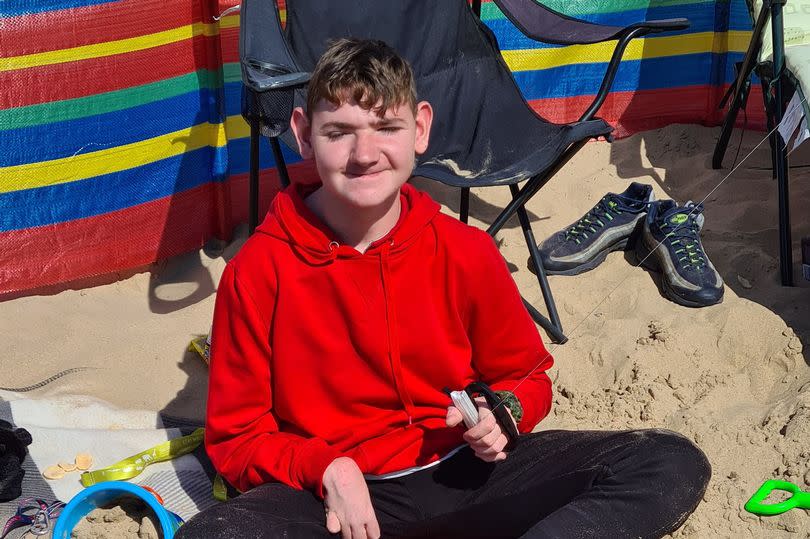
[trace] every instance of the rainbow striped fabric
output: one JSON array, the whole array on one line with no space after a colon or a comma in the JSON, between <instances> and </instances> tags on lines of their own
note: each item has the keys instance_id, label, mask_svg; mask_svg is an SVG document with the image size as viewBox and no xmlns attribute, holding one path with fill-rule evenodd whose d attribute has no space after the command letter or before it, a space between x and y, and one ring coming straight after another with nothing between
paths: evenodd
<instances>
[{"instance_id":1,"label":"rainbow striped fabric","mask_svg":"<svg viewBox=\"0 0 810 539\"><path fill-rule=\"evenodd\" d=\"M238 13L217 17L237 0L7 0L0 3L0 298L98 282L99 277L144 268L155 261L198 248L210 237L228 238L235 224L247 220L248 127L240 116L240 78L238 62ZM543 0L549 7L573 16L617 26L640 20L687 17L693 25L685 35L663 35L634 41L627 50L611 94L599 115L615 125L619 136L676 122L715 124L723 117L716 105L733 76L733 65L748 45L751 23L743 1L655 0ZM543 46L522 36L492 3L484 2L481 15L497 36L507 62L533 108L550 121L575 120L596 93L613 44L578 47ZM262 145L263 209L268 205L277 184L271 153ZM292 174L312 175L312 168L287 151ZM758 96L752 96L753 109L760 110Z\"/></svg>"}]
</instances>

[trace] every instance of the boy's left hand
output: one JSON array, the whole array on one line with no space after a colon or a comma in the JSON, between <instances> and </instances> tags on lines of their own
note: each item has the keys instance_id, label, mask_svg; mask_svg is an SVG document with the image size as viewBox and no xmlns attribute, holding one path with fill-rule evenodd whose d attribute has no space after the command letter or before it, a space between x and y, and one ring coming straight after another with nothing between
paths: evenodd
<instances>
[{"instance_id":1,"label":"boy's left hand","mask_svg":"<svg viewBox=\"0 0 810 539\"><path fill-rule=\"evenodd\" d=\"M480 459L486 462L494 462L503 460L507 457L507 453L503 451L508 442L508 438L501 428L491 411L489 406L483 397L476 397L475 401L479 411L479 420L477 424L465 432L463 437ZM447 410L446 423L448 427L455 427L463 422L462 414L456 407L451 405Z\"/></svg>"}]
</instances>

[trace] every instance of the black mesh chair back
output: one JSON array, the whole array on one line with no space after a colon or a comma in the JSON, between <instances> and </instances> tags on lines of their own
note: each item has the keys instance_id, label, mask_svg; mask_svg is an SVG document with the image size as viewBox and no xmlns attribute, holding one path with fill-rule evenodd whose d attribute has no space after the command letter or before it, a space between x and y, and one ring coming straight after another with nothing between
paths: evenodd
<instances>
[{"instance_id":1,"label":"black mesh chair back","mask_svg":"<svg viewBox=\"0 0 810 539\"><path fill-rule=\"evenodd\" d=\"M566 340L524 205L593 137L608 136L613 128L595 115L609 91L628 41L648 34L689 28L686 19L639 22L623 28L584 22L558 13L533 0L493 0L522 33L537 40L560 45L596 43L614 39L618 41L599 90L579 121L568 124L553 124L538 116L526 102L503 59L495 35L476 15L466 0L286 0L287 24L283 31L275 0L242 0L240 55L244 90L243 114L251 126L251 232L258 221L258 135L268 136L283 185L289 182L278 138L295 150L296 145L288 129L291 107L305 104L305 84L316 62L332 39L347 37L379 39L394 47L410 62L414 70L419 98L430 102L435 112L428 151L418 159L414 174L461 188L460 219L467 222L470 187L508 185L513 198L486 230L494 236L512 216L517 214L550 318L523 301L533 318L560 344Z\"/></svg>"},{"instance_id":2,"label":"black mesh chair back","mask_svg":"<svg viewBox=\"0 0 810 539\"><path fill-rule=\"evenodd\" d=\"M428 152L419 159L416 174L461 187L517 183L543 171L573 142L609 133L612 128L600 119L569 125L559 125L547 122L537 116L525 101L501 55L495 36L475 15L464 0L399 0L392 2L373 0L342 0L338 2L325 2L317 0L287 0L287 42L301 69L310 72L331 39L348 36L383 40L393 47L411 63L416 77L419 98L430 102L435 112Z\"/></svg>"}]
</instances>

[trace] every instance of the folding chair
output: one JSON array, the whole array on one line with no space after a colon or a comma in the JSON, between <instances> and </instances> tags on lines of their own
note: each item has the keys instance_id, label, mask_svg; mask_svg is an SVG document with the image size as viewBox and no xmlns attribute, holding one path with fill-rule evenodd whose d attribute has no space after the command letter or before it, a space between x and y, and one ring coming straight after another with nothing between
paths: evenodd
<instances>
[{"instance_id":1,"label":"folding chair","mask_svg":"<svg viewBox=\"0 0 810 539\"><path fill-rule=\"evenodd\" d=\"M435 115L428 152L419 158L413 174L461 188L460 219L467 222L470 187L508 185L513 198L486 231L493 236L517 213L537 275L548 313L548 319L524 299L528 311L557 343L566 341L524 205L590 139L611 134L612 126L594 116L608 93L626 45L631 39L647 34L688 28L686 19L645 22L623 28L598 25L566 17L530 0L494 0L497 5L520 30L533 39L560 45L593 43L619 39L604 80L593 102L577 122L558 126L539 117L527 104L502 57L494 33L479 19L480 1L471 7L466 0L402 0L382 2L378 0L343 0L337 3L320 0L286 0L287 24L283 32L275 0L243 0L241 16L240 56L244 86L243 114L251 126L251 230L257 224L258 134L269 137L283 183L288 182L278 140L280 136L290 148L297 148L287 129L292 106L305 103L303 86L329 39L348 36L383 40L400 52L413 66L419 97L432 103Z\"/></svg>"},{"instance_id":2,"label":"folding chair","mask_svg":"<svg viewBox=\"0 0 810 539\"><path fill-rule=\"evenodd\" d=\"M773 131L769 138L774 178L777 182L780 272L782 286L793 286L793 267L789 193L789 170L785 142L774 128L782 121L785 98L790 97L789 86L801 92L802 88L800 78L786 70L786 53L784 39L783 7L788 0L746 0L755 22L750 43L742 62L737 64L737 77L721 101L720 108L730 103L713 155L712 164L713 169L720 169L739 110L745 110L750 90L752 72L756 72L761 82L769 132ZM770 18L771 30L772 55L766 62L761 58L764 45L768 37L766 27Z\"/></svg>"}]
</instances>

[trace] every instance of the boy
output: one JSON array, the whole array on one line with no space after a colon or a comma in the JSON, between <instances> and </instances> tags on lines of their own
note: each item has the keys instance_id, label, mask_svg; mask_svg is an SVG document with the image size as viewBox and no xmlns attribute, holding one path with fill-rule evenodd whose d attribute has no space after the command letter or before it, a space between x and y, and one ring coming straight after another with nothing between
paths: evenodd
<instances>
[{"instance_id":1,"label":"boy","mask_svg":"<svg viewBox=\"0 0 810 539\"><path fill-rule=\"evenodd\" d=\"M309 85L307 110L295 109L291 125L303 157L314 159L322 184L290 187L276 197L266 220L226 268L219 287L213 329L205 447L218 471L244 494L195 516L179 530L178 537L325 537L339 533L345 538L408 537L654 537L675 530L696 507L711 473L704 455L686 438L664 431L600 432L550 431L523 435L512 450L506 451L507 438L487 406L479 401L479 423L467 430L442 388L459 389L478 379L500 392L520 432L527 433L550 411L551 383L545 372L553 363L490 236L440 213L438 204L408 184L416 155L427 150L432 114L430 104L417 101L409 65L383 42L343 39L331 44L316 67Z\"/></svg>"}]
</instances>

